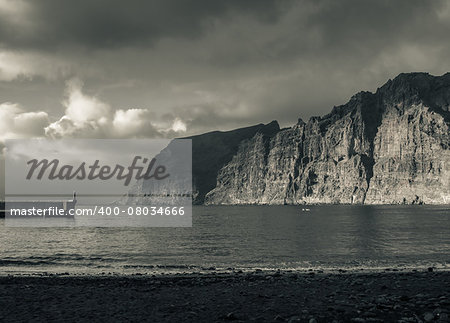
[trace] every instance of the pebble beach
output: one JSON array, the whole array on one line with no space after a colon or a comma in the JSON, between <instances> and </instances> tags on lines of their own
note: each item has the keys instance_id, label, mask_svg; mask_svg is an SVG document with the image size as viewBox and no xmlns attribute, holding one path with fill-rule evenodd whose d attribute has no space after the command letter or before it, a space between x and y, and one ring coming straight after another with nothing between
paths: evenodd
<instances>
[{"instance_id":1,"label":"pebble beach","mask_svg":"<svg viewBox=\"0 0 450 323\"><path fill-rule=\"evenodd\" d=\"M101 322L121 321L142 322L229 322L383 322L450 322L450 272L430 269L399 271L388 269L377 272L351 272L343 270L332 273L317 271L298 272L288 271L266 271L213 273L199 273L160 275L137 274L124 276L116 275L80 276L53 274L23 276L13 275L0 277L0 320L9 322L18 321L57 321L76 322L80 321Z\"/></svg>"}]
</instances>

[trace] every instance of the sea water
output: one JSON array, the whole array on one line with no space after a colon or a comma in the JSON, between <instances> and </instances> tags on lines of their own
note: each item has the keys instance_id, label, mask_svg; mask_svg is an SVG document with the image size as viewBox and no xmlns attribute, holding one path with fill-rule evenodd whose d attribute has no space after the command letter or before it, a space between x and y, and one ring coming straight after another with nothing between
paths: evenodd
<instances>
[{"instance_id":1,"label":"sea water","mask_svg":"<svg viewBox=\"0 0 450 323\"><path fill-rule=\"evenodd\" d=\"M69 227L32 228L8 227L4 225L4 219L0 219L0 274L17 273L43 273L97 274L108 273L128 274L139 273L143 274L203 271L272 269L293 270L322 269L347 269L416 268L433 266L446 269L450 268L450 206L332 206L217 206L197 206L193 208L193 226L188 228L145 228L139 227L117 228Z\"/></svg>"}]
</instances>

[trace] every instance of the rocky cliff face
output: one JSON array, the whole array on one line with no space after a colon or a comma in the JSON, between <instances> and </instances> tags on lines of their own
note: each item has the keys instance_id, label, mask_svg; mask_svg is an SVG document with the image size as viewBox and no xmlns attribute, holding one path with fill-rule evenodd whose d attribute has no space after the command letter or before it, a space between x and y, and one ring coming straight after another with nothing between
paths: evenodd
<instances>
[{"instance_id":1,"label":"rocky cliff face","mask_svg":"<svg viewBox=\"0 0 450 323\"><path fill-rule=\"evenodd\" d=\"M257 134L271 136L280 130L278 123L274 121L266 125L261 124L253 126L225 132L217 131L187 138L192 140L192 173L193 181L192 185L193 191L193 200L194 204L203 204L205 199L206 194L216 187L218 172L231 161L233 157L237 152L241 144L247 140L252 138Z\"/></svg>"},{"instance_id":2,"label":"rocky cliff face","mask_svg":"<svg viewBox=\"0 0 450 323\"><path fill-rule=\"evenodd\" d=\"M345 105L334 107L331 113L323 117L313 117L306 123L301 120L291 128L279 130L273 123L265 126L271 130L248 132L233 142L233 149L228 149L214 166L210 174L201 178L194 172L195 187L201 187L201 199L196 199L207 204L286 204L319 203L394 204L405 203L450 204L450 74L436 77L423 73L400 74L380 88L375 93L363 92L357 94ZM194 169L199 157L193 150L193 165ZM215 142L206 154L214 156ZM202 183L207 176L209 181L215 180L215 185ZM193 136L193 147L198 139Z\"/></svg>"},{"instance_id":3,"label":"rocky cliff face","mask_svg":"<svg viewBox=\"0 0 450 323\"><path fill-rule=\"evenodd\" d=\"M374 93L362 92L352 97L348 103L334 108L331 113L322 117L313 117L306 123L300 120L292 128L280 129L276 121L226 132L213 132L191 137L192 147L193 203L198 204L288 204L321 203L370 204L450 204L450 73L437 77L424 73L402 74L386 83ZM138 183L132 192L145 193L153 189L145 183ZM165 150L169 152L174 140Z\"/></svg>"}]
</instances>

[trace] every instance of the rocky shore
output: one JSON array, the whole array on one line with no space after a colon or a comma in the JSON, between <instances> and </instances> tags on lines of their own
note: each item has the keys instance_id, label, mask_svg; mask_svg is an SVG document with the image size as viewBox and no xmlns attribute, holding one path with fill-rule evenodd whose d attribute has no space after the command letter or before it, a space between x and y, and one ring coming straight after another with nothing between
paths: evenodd
<instances>
[{"instance_id":1,"label":"rocky shore","mask_svg":"<svg viewBox=\"0 0 450 323\"><path fill-rule=\"evenodd\" d=\"M137 274L132 276L66 276L62 275L30 276L0 276L0 321L87 321L217 322L333 322L449 322L450 308L450 272L430 270L406 271L387 270L380 272L347 272L343 270L335 273L325 273L321 271L299 272L269 272L257 271L249 273L237 272L202 274L186 274L153 276Z\"/></svg>"}]
</instances>

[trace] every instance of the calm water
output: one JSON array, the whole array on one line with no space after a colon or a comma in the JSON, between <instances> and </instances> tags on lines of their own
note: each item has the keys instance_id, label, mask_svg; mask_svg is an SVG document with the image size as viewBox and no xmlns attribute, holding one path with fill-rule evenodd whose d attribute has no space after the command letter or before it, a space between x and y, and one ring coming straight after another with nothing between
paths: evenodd
<instances>
[{"instance_id":1,"label":"calm water","mask_svg":"<svg viewBox=\"0 0 450 323\"><path fill-rule=\"evenodd\" d=\"M0 219L0 274L12 273L61 272L94 274L103 272L130 273L136 272L145 273L171 271L194 271L216 266L217 270L231 267L236 269L267 268L299 269L310 268L369 268L434 266L450 268L450 207L416 206L311 206L309 212L302 212L302 207L286 206L242 206L236 207L194 207L193 228L13 228L4 226L4 219Z\"/></svg>"}]
</instances>

